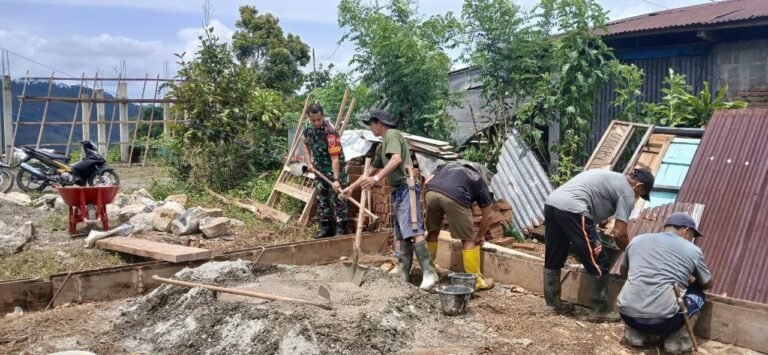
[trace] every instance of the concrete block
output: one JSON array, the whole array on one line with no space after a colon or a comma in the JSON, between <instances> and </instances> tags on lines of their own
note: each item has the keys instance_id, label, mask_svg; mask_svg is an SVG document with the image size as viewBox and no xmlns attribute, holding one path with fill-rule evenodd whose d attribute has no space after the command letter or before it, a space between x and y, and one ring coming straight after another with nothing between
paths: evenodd
<instances>
[{"instance_id":1,"label":"concrete block","mask_svg":"<svg viewBox=\"0 0 768 355\"><path fill-rule=\"evenodd\" d=\"M749 78L763 78L768 77L768 64L764 63L759 63L757 64L749 64Z\"/></svg>"}]
</instances>

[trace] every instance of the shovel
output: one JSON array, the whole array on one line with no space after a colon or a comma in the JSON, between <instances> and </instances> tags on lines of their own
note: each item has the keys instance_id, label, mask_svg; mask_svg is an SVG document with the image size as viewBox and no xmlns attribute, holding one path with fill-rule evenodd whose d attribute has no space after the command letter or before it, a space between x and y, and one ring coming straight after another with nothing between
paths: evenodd
<instances>
[{"instance_id":1,"label":"shovel","mask_svg":"<svg viewBox=\"0 0 768 355\"><path fill-rule=\"evenodd\" d=\"M352 197L347 197L345 198L360 209L364 209L365 213L370 216L370 221L367 228L367 232L374 232L378 229L380 222L380 218L378 216L368 209L363 207L363 205ZM290 171L293 176L301 176L308 171L304 163L294 163L294 166L291 167ZM330 185L332 185L332 183L328 177L317 171L312 172ZM300 166L300 169L295 166ZM298 173L299 170L302 173Z\"/></svg>"},{"instance_id":2,"label":"shovel","mask_svg":"<svg viewBox=\"0 0 768 355\"><path fill-rule=\"evenodd\" d=\"M361 241L361 237L363 226L363 221L365 214L364 208L359 208L359 211L357 221L357 225L353 247L353 259L350 268L351 275L350 276L351 282L359 287L361 286L365 270L359 266L359 258ZM366 157L363 177L368 177L371 159ZM361 206L365 206L369 189L363 189L361 196Z\"/></svg>"}]
</instances>

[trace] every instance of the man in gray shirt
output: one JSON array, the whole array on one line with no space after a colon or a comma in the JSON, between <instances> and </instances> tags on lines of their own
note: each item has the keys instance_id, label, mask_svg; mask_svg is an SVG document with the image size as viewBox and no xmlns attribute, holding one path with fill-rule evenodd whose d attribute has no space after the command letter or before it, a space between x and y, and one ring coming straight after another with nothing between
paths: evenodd
<instances>
[{"instance_id":1,"label":"man in gray shirt","mask_svg":"<svg viewBox=\"0 0 768 355\"><path fill-rule=\"evenodd\" d=\"M628 278L618 297L619 312L626 325L624 338L630 345L639 346L652 335L665 337L664 347L667 352L689 351L692 345L687 333L673 289L673 284L685 286L686 290L684 298L687 311L692 323L697 319L698 313L704 304L703 290L711 287L711 274L704 260L702 251L693 242L695 238L702 236L691 217L684 213L673 213L666 219L664 232L644 234L633 238L627 247L621 270L622 275Z\"/></svg>"},{"instance_id":2,"label":"man in gray shirt","mask_svg":"<svg viewBox=\"0 0 768 355\"><path fill-rule=\"evenodd\" d=\"M544 294L548 310L560 313L569 313L573 309L572 305L562 304L560 298L560 271L566 261L570 245L575 249L586 271L592 276L590 288L590 298L593 320L619 320L619 315L611 311L607 299L608 270L610 266L607 252L603 249L596 225L610 217L615 216L613 235L618 246L624 250L628 242L627 223L636 199L640 196L649 201L649 194L653 187L655 177L646 169L634 169L630 174L626 175L608 170L597 169L582 172L550 194L545 203L545 243Z\"/></svg>"}]
</instances>

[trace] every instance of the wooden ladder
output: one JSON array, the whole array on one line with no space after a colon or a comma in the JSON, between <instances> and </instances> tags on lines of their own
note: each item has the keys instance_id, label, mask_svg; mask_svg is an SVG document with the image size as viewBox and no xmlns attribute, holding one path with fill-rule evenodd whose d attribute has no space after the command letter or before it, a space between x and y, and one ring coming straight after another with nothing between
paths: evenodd
<instances>
[{"instance_id":1,"label":"wooden ladder","mask_svg":"<svg viewBox=\"0 0 768 355\"><path fill-rule=\"evenodd\" d=\"M300 216L296 223L298 225L305 225L310 219L317 195L315 187L315 178L314 174L308 173L298 177L291 174L290 165L295 161L294 157L299 147L303 140L303 130L307 114L307 110L311 97L308 95L305 101L301 117L298 122L295 134L287 156L282 169L267 201L267 206L277 209L277 206L283 196L291 197L305 203L304 207ZM341 128L337 130L340 137L350 117L355 104L355 98L352 99L345 115L345 108L349 93L348 89L344 95L334 127L338 127L341 122Z\"/></svg>"}]
</instances>

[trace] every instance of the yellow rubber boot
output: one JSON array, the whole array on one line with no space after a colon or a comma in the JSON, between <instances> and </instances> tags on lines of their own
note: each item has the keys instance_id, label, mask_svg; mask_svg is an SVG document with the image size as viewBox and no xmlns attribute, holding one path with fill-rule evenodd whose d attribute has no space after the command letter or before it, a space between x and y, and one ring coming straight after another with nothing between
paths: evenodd
<instances>
[{"instance_id":1,"label":"yellow rubber boot","mask_svg":"<svg viewBox=\"0 0 768 355\"><path fill-rule=\"evenodd\" d=\"M430 256L433 262L436 260L436 256L438 248L438 242L429 242L428 240L427 245Z\"/></svg>"},{"instance_id":2,"label":"yellow rubber boot","mask_svg":"<svg viewBox=\"0 0 768 355\"><path fill-rule=\"evenodd\" d=\"M480 268L480 247L476 246L475 248L467 250L463 250L462 254L463 258L464 269L466 273L471 273L477 275L476 286L476 290L487 290L493 288L494 284L493 279L489 278L485 278L482 274Z\"/></svg>"}]
</instances>

